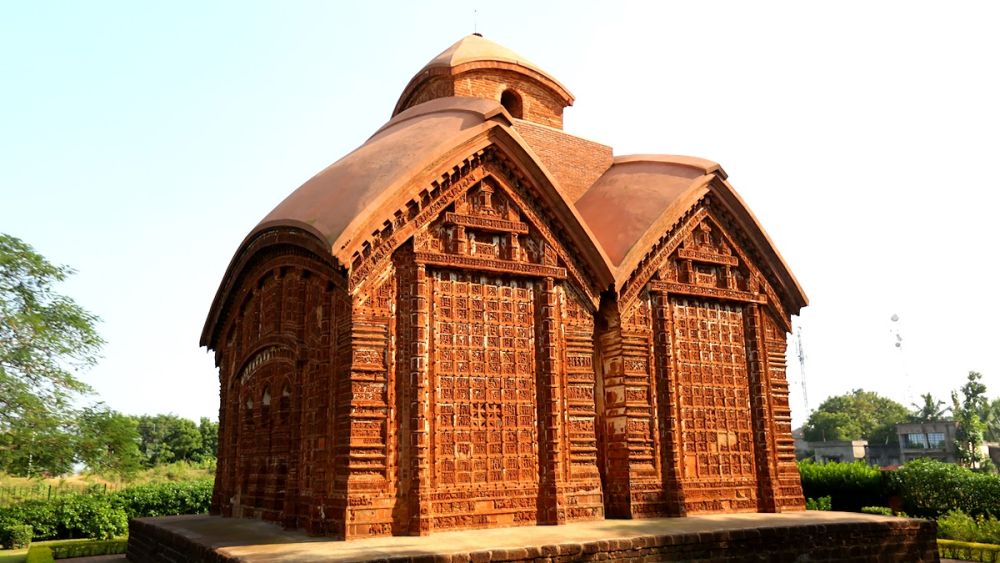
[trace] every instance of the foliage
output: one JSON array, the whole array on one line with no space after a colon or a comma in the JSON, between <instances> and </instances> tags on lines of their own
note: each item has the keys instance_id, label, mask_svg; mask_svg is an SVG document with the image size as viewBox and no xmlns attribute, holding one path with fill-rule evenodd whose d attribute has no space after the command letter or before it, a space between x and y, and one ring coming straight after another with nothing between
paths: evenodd
<instances>
[{"instance_id":1,"label":"foliage","mask_svg":"<svg viewBox=\"0 0 1000 563\"><path fill-rule=\"evenodd\" d=\"M830 441L846 441L860 439L864 432L856 419L846 412L830 412L818 410L811 414L804 428L804 436L809 442Z\"/></svg>"},{"instance_id":2,"label":"foliage","mask_svg":"<svg viewBox=\"0 0 1000 563\"><path fill-rule=\"evenodd\" d=\"M216 458L210 458L197 462L182 461L141 470L126 480L122 480L117 476L92 473L80 474L65 478L33 479L12 476L0 473L0 507L26 500L50 499L73 494L88 493L104 493L132 486L172 482L193 481L214 479L216 468Z\"/></svg>"},{"instance_id":3,"label":"foliage","mask_svg":"<svg viewBox=\"0 0 1000 563\"><path fill-rule=\"evenodd\" d=\"M945 415L950 409L946 406L944 401L934 399L931 393L921 394L922 404L910 403L915 409L911 416L911 421L920 423L933 422L944 420Z\"/></svg>"},{"instance_id":4,"label":"foliage","mask_svg":"<svg viewBox=\"0 0 1000 563\"><path fill-rule=\"evenodd\" d=\"M139 449L139 440L138 425L134 418L109 409L102 405L83 409L77 419L77 451L79 459L92 471L113 475L125 478L135 475L141 466L142 455Z\"/></svg>"},{"instance_id":5,"label":"foliage","mask_svg":"<svg viewBox=\"0 0 1000 563\"><path fill-rule=\"evenodd\" d=\"M866 506L861 508L861 513L889 516L893 516L893 512L890 507L882 506Z\"/></svg>"},{"instance_id":6,"label":"foliage","mask_svg":"<svg viewBox=\"0 0 1000 563\"><path fill-rule=\"evenodd\" d=\"M80 542L72 542L51 544L50 547L55 559L63 559L81 557L93 557L105 555L125 554L127 547L127 539L114 539L110 540L104 540Z\"/></svg>"},{"instance_id":7,"label":"foliage","mask_svg":"<svg viewBox=\"0 0 1000 563\"><path fill-rule=\"evenodd\" d=\"M217 458L218 450L219 428L219 424L206 417L201 417L198 428L202 440L201 459L213 459Z\"/></svg>"},{"instance_id":8,"label":"foliage","mask_svg":"<svg viewBox=\"0 0 1000 563\"><path fill-rule=\"evenodd\" d=\"M859 461L852 463L815 463L808 459L798 463L804 495L813 498L828 496L832 497L832 510L858 512L862 507L877 504L886 504L889 496L888 480L884 471Z\"/></svg>"},{"instance_id":9,"label":"foliage","mask_svg":"<svg viewBox=\"0 0 1000 563\"><path fill-rule=\"evenodd\" d=\"M30 544L33 537L33 529L30 525L24 524L8 524L0 523L0 545L5 549L20 549L26 547Z\"/></svg>"},{"instance_id":10,"label":"foliage","mask_svg":"<svg viewBox=\"0 0 1000 563\"><path fill-rule=\"evenodd\" d=\"M973 517L959 510L953 510L938 518L938 536L943 539L990 544L1000 544L1000 520L993 516L985 516L981 515Z\"/></svg>"},{"instance_id":11,"label":"foliage","mask_svg":"<svg viewBox=\"0 0 1000 563\"><path fill-rule=\"evenodd\" d=\"M127 515L120 506L114 506L110 495L85 494L62 497L49 501L40 500L26 501L0 510L0 519L33 525L34 531L34 538L42 540L47 539L75 538L87 537L107 539L127 532Z\"/></svg>"},{"instance_id":12,"label":"foliage","mask_svg":"<svg viewBox=\"0 0 1000 563\"><path fill-rule=\"evenodd\" d=\"M192 461L198 461L206 457L203 447L202 434L198 427L193 421L170 414L162 414L153 416L145 415L137 418L140 440L140 449L145 456L145 466L150 467L160 464L183 460Z\"/></svg>"},{"instance_id":13,"label":"foliage","mask_svg":"<svg viewBox=\"0 0 1000 563\"><path fill-rule=\"evenodd\" d=\"M95 495L82 496L70 497L64 505L67 512L74 513L79 517L77 528L80 536L89 538L108 539L128 533L128 517L124 509L112 505L111 498Z\"/></svg>"},{"instance_id":14,"label":"foliage","mask_svg":"<svg viewBox=\"0 0 1000 563\"><path fill-rule=\"evenodd\" d=\"M203 513L207 512L210 503L213 483L209 480L187 482L136 486L105 494L95 492L71 495L50 500L36 500L26 501L0 509L0 522L6 527L18 524L30 524L34 529L34 539L92 538L109 539L127 533L128 518Z\"/></svg>"},{"instance_id":15,"label":"foliage","mask_svg":"<svg viewBox=\"0 0 1000 563\"><path fill-rule=\"evenodd\" d=\"M0 433L0 467L15 475L29 477L38 477L44 475L61 475L71 471L75 454L73 437L71 431L72 420L64 414L47 410L36 410L22 413L18 418L8 419L5 430Z\"/></svg>"},{"instance_id":16,"label":"foliage","mask_svg":"<svg viewBox=\"0 0 1000 563\"><path fill-rule=\"evenodd\" d=\"M824 496L817 498L807 498L805 504L806 510L821 511L828 511L832 510L831 505L831 496Z\"/></svg>"},{"instance_id":17,"label":"foliage","mask_svg":"<svg viewBox=\"0 0 1000 563\"><path fill-rule=\"evenodd\" d=\"M984 440L987 442L1000 442L1000 398L996 398L990 403L979 413L980 417L984 424Z\"/></svg>"},{"instance_id":18,"label":"foliage","mask_svg":"<svg viewBox=\"0 0 1000 563\"><path fill-rule=\"evenodd\" d=\"M213 480L194 481L130 487L109 495L113 504L125 510L129 518L148 517L181 514L194 514L208 512L213 486Z\"/></svg>"},{"instance_id":19,"label":"foliage","mask_svg":"<svg viewBox=\"0 0 1000 563\"><path fill-rule=\"evenodd\" d=\"M980 381L982 376L979 372L969 371L968 380L960 389L962 397L960 401L958 392L952 391L952 408L957 424L955 441L956 455L960 463L968 467L978 467L988 461L981 451L984 440L984 433L986 426L980 417L980 413L984 411L988 405L985 395L987 387Z\"/></svg>"},{"instance_id":20,"label":"foliage","mask_svg":"<svg viewBox=\"0 0 1000 563\"><path fill-rule=\"evenodd\" d=\"M12 421L30 414L61 412L73 396L90 389L75 377L73 371L92 366L103 343L95 328L98 318L78 305L70 298L55 292L54 285L65 280L72 272L70 268L50 263L30 246L16 237L0 234L0 430L7 428Z\"/></svg>"},{"instance_id":21,"label":"foliage","mask_svg":"<svg viewBox=\"0 0 1000 563\"><path fill-rule=\"evenodd\" d=\"M206 479L214 479L216 464L215 458L210 458L197 462L180 461L168 464L162 464L143 470L130 480L130 486L144 484L192 481Z\"/></svg>"},{"instance_id":22,"label":"foliage","mask_svg":"<svg viewBox=\"0 0 1000 563\"><path fill-rule=\"evenodd\" d=\"M80 479L67 480L63 479L26 479L7 477L0 474L0 507L27 500L51 499L57 497L88 492L105 492L109 489L114 490L118 485L101 482L87 481Z\"/></svg>"},{"instance_id":23,"label":"foliage","mask_svg":"<svg viewBox=\"0 0 1000 563\"><path fill-rule=\"evenodd\" d=\"M1000 476L993 474L978 473L957 465L928 460L912 460L892 474L892 489L898 493L907 512L918 516L935 517L953 510L961 510L974 516L996 514L1000 507Z\"/></svg>"},{"instance_id":24,"label":"foliage","mask_svg":"<svg viewBox=\"0 0 1000 563\"><path fill-rule=\"evenodd\" d=\"M810 416L804 427L804 436L807 441L851 440L865 439L874 444L895 444L899 442L894 425L907 421L909 417L909 413L904 406L892 400L872 392L856 389L850 393L828 398Z\"/></svg>"},{"instance_id":25,"label":"foliage","mask_svg":"<svg viewBox=\"0 0 1000 563\"><path fill-rule=\"evenodd\" d=\"M977 561L989 563L993 563L1000 562L1000 545L965 542L945 539L938 539L937 542L940 557L965 561Z\"/></svg>"}]
</instances>

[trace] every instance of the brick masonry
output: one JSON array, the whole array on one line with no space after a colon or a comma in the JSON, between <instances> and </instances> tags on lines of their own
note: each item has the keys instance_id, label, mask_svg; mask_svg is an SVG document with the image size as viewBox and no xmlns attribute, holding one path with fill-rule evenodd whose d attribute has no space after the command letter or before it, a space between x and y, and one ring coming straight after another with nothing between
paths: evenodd
<instances>
[{"instance_id":1,"label":"brick masonry","mask_svg":"<svg viewBox=\"0 0 1000 563\"><path fill-rule=\"evenodd\" d=\"M558 129L535 124L525 120L519 120L514 122L514 128L537 154L539 159L555 177L569 200L576 201L612 165L613 155L611 147L566 133Z\"/></svg>"},{"instance_id":2,"label":"brick masonry","mask_svg":"<svg viewBox=\"0 0 1000 563\"><path fill-rule=\"evenodd\" d=\"M353 542L299 542L280 549L241 547L238 542L216 538L166 523L167 519L139 519L130 523L129 561L156 563L207 562L215 563L271 561L279 554L282 561L370 561L427 563L438 562L521 562L618 561L641 562L679 561L755 562L785 561L936 562L938 558L934 521L889 518L879 521L834 522L777 526L770 524L747 528L707 526L703 530L624 537L620 534L539 545L530 541L520 548L492 548L481 545L474 548L448 549L448 541L430 549L387 545L358 546ZM280 543L275 537L258 540L264 543Z\"/></svg>"},{"instance_id":3,"label":"brick masonry","mask_svg":"<svg viewBox=\"0 0 1000 563\"><path fill-rule=\"evenodd\" d=\"M327 242L304 226L275 225L256 232L243 243L224 279L206 328L205 343L215 351L220 380L220 449L211 513L270 521L312 534L347 539L471 529L709 513L798 511L804 507L792 443L784 356L791 302L774 266L727 202L710 194L697 199L676 223L665 226L634 271L618 272L585 260L597 243L569 211L576 196L612 165L611 148L560 132L564 99L543 75L488 61L430 75L408 87L413 101L453 95L499 98L514 88L523 117L510 125L533 150L539 162L520 162L500 143L477 147L428 185L408 179L412 197L405 209L369 208L361 217L372 234L348 264L339 264Z\"/></svg>"}]
</instances>

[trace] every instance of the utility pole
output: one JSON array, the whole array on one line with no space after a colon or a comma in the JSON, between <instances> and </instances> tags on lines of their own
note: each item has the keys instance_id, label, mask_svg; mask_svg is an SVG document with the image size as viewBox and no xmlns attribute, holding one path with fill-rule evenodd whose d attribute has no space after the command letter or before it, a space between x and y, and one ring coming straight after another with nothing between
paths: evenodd
<instances>
[{"instance_id":1,"label":"utility pole","mask_svg":"<svg viewBox=\"0 0 1000 563\"><path fill-rule=\"evenodd\" d=\"M900 367L905 385L905 398L906 404L915 403L912 387L907 368L903 346L902 325L901 319L899 315L894 313L890 318L891 323L890 328L890 332L894 348L899 351L899 357Z\"/></svg>"},{"instance_id":2,"label":"utility pole","mask_svg":"<svg viewBox=\"0 0 1000 563\"><path fill-rule=\"evenodd\" d=\"M811 412L809 407L805 371L805 362L806 356L804 350L801 324L797 327L796 336L796 351L800 367L800 382L802 390L804 407L807 414Z\"/></svg>"}]
</instances>

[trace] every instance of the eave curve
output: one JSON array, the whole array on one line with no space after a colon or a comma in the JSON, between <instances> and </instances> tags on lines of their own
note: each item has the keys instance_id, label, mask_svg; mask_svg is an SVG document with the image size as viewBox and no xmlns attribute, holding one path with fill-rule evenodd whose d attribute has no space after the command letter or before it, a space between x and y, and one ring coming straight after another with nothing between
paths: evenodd
<instances>
[{"instance_id":1,"label":"eave curve","mask_svg":"<svg viewBox=\"0 0 1000 563\"><path fill-rule=\"evenodd\" d=\"M482 133L496 123L510 123L510 118L498 103L480 98L450 97L433 100L410 109L393 118L362 145L313 177L278 204L253 230L288 224L303 224L311 226L328 246L340 265L348 269L351 256L357 249L354 243L368 234L368 224L379 209L395 208L391 198L397 195L401 187L452 152L455 147Z\"/></svg>"},{"instance_id":2,"label":"eave curve","mask_svg":"<svg viewBox=\"0 0 1000 563\"><path fill-rule=\"evenodd\" d=\"M362 145L309 180L282 201L248 234L233 257L217 293L202 335L202 345L211 345L222 305L254 241L270 232L286 229L296 229L307 234L331 261L331 266L349 275L353 260L372 233L379 230L400 209L463 159L492 145L496 146L528 176L578 250L599 292L610 286L614 278L607 258L575 207L570 204L557 182L518 133L511 128L511 118L498 102L482 98L451 97L432 100L409 109L393 118Z\"/></svg>"},{"instance_id":3,"label":"eave curve","mask_svg":"<svg viewBox=\"0 0 1000 563\"><path fill-rule=\"evenodd\" d=\"M728 182L726 173L717 163L694 157L671 155L630 155L616 157L612 166L575 204L611 260L615 281L615 292L620 291L655 245L678 225L688 211L707 195L712 194L739 223L739 227L748 235L767 264L761 264L774 273L787 306L794 314L809 303L805 293L760 223Z\"/></svg>"},{"instance_id":4,"label":"eave curve","mask_svg":"<svg viewBox=\"0 0 1000 563\"><path fill-rule=\"evenodd\" d=\"M224 319L224 313L231 304L231 297L242 275L252 268L251 264L254 258L268 249L286 245L305 250L335 271L336 267L319 233L309 225L292 222L280 225L266 225L257 227L243 239L230 261L214 297L200 337L200 345L214 350L221 323Z\"/></svg>"}]
</instances>

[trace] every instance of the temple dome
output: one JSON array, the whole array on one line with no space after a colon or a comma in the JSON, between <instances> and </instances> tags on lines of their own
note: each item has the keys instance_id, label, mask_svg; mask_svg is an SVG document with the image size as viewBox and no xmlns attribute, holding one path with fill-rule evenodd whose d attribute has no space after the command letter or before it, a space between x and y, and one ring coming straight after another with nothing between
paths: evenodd
<instances>
[{"instance_id":1,"label":"temple dome","mask_svg":"<svg viewBox=\"0 0 1000 563\"><path fill-rule=\"evenodd\" d=\"M408 108L436 98L452 96L481 97L500 101L513 117L562 129L562 110L573 103L573 95L555 78L527 59L507 48L474 33L461 39L427 63L410 81L401 95L393 112L393 116Z\"/></svg>"}]
</instances>

